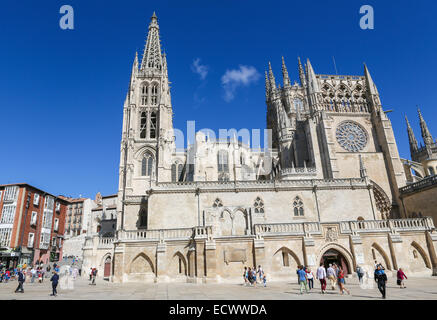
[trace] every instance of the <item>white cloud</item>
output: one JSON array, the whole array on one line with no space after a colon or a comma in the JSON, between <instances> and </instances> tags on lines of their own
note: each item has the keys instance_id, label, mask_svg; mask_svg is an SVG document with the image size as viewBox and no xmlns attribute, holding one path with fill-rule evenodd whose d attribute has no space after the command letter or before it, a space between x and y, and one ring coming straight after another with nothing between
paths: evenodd
<instances>
[{"instance_id":1,"label":"white cloud","mask_svg":"<svg viewBox=\"0 0 437 320\"><path fill-rule=\"evenodd\" d=\"M194 59L190 69L195 73L196 73L200 76L201 80L204 80L206 77L208 73L208 66L200 64L200 58Z\"/></svg>"},{"instance_id":2,"label":"white cloud","mask_svg":"<svg viewBox=\"0 0 437 320\"><path fill-rule=\"evenodd\" d=\"M235 95L235 90L240 86L248 86L253 83L254 83L259 79L260 75L258 71L257 71L255 67L251 66L240 65L239 69L227 70L221 79L222 83L225 93L224 99L228 102L234 99Z\"/></svg>"}]
</instances>

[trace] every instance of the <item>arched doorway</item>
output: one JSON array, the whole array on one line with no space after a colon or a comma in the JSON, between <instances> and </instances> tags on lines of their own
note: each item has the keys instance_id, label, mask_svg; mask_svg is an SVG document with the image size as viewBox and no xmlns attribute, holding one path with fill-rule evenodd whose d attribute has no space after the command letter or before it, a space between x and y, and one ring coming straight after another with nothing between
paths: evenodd
<instances>
[{"instance_id":1,"label":"arched doorway","mask_svg":"<svg viewBox=\"0 0 437 320\"><path fill-rule=\"evenodd\" d=\"M109 256L105 259L104 266L104 278L109 278L111 274L111 259Z\"/></svg>"},{"instance_id":2,"label":"arched doorway","mask_svg":"<svg viewBox=\"0 0 437 320\"><path fill-rule=\"evenodd\" d=\"M352 273L352 271L347 260L343 255L343 254L338 251L334 249L328 249L323 255L320 261L320 263L324 264L325 268L329 268L329 264L334 264L334 263L339 266L341 266L345 273L348 274Z\"/></svg>"}]
</instances>

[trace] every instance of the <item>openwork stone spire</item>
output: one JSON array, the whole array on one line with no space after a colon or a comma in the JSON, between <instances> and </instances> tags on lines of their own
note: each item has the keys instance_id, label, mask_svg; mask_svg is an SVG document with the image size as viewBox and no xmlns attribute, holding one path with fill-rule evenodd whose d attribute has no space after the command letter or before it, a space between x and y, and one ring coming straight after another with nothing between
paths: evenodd
<instances>
[{"instance_id":1,"label":"openwork stone spire","mask_svg":"<svg viewBox=\"0 0 437 320\"><path fill-rule=\"evenodd\" d=\"M305 74L301 61L299 56L298 58L298 62L299 74L300 81L302 86L305 87L306 83Z\"/></svg>"},{"instance_id":2,"label":"openwork stone spire","mask_svg":"<svg viewBox=\"0 0 437 320\"><path fill-rule=\"evenodd\" d=\"M418 112L420 121L420 125L422 134L422 137L424 141L425 145L432 145L433 143L433 139L431 134L423 117L419 108L418 107Z\"/></svg>"},{"instance_id":3,"label":"openwork stone spire","mask_svg":"<svg viewBox=\"0 0 437 320\"><path fill-rule=\"evenodd\" d=\"M282 55L282 68L283 82L283 86L285 87L290 85L290 80L289 76L285 63L284 57Z\"/></svg>"},{"instance_id":4,"label":"openwork stone spire","mask_svg":"<svg viewBox=\"0 0 437 320\"><path fill-rule=\"evenodd\" d=\"M270 86L270 90L272 90L276 89L276 86L275 79L272 69L270 61L269 63L269 74Z\"/></svg>"},{"instance_id":5,"label":"openwork stone spire","mask_svg":"<svg viewBox=\"0 0 437 320\"><path fill-rule=\"evenodd\" d=\"M159 27L156 14L154 12L151 18L151 21L149 25L149 30L145 47L142 60L141 66L141 70L147 69L151 69L162 70L162 60L160 40L159 31Z\"/></svg>"},{"instance_id":6,"label":"openwork stone spire","mask_svg":"<svg viewBox=\"0 0 437 320\"><path fill-rule=\"evenodd\" d=\"M412 157L413 157L413 154L418 151L418 143L416 139L412 128L411 127L409 122L407 116L405 116L405 120L406 120L408 136L410 148L410 152Z\"/></svg>"}]
</instances>

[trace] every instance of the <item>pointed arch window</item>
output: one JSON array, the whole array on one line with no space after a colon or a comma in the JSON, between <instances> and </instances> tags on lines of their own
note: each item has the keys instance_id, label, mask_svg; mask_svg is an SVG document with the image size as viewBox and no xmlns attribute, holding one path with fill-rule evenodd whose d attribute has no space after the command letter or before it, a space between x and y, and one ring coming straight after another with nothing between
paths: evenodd
<instances>
[{"instance_id":1,"label":"pointed arch window","mask_svg":"<svg viewBox=\"0 0 437 320\"><path fill-rule=\"evenodd\" d=\"M229 176L228 153L226 150L219 150L218 155L217 153L218 171L218 180L221 181L227 181L229 180Z\"/></svg>"},{"instance_id":2,"label":"pointed arch window","mask_svg":"<svg viewBox=\"0 0 437 320\"><path fill-rule=\"evenodd\" d=\"M141 105L147 105L148 103L149 87L148 85L144 85L141 89Z\"/></svg>"},{"instance_id":3,"label":"pointed arch window","mask_svg":"<svg viewBox=\"0 0 437 320\"><path fill-rule=\"evenodd\" d=\"M176 182L179 181L179 182L183 181L184 175L184 167L182 164L174 163L171 167L171 174L172 182Z\"/></svg>"},{"instance_id":4,"label":"pointed arch window","mask_svg":"<svg viewBox=\"0 0 437 320\"><path fill-rule=\"evenodd\" d=\"M140 118L140 137L141 139L145 139L146 138L147 124L147 112L142 112Z\"/></svg>"},{"instance_id":5,"label":"pointed arch window","mask_svg":"<svg viewBox=\"0 0 437 320\"><path fill-rule=\"evenodd\" d=\"M154 160L152 155L148 152L146 152L142 160L142 164L141 175L144 176L150 176L152 175L152 171Z\"/></svg>"},{"instance_id":6,"label":"pointed arch window","mask_svg":"<svg viewBox=\"0 0 437 320\"><path fill-rule=\"evenodd\" d=\"M255 212L256 213L264 213L264 204L261 198L259 197L258 196L255 200L254 204Z\"/></svg>"},{"instance_id":7,"label":"pointed arch window","mask_svg":"<svg viewBox=\"0 0 437 320\"><path fill-rule=\"evenodd\" d=\"M214 201L213 206L213 208L223 207L222 201L218 198Z\"/></svg>"},{"instance_id":8,"label":"pointed arch window","mask_svg":"<svg viewBox=\"0 0 437 320\"><path fill-rule=\"evenodd\" d=\"M152 112L150 116L150 138L152 139L156 138L156 125L157 121L156 112Z\"/></svg>"},{"instance_id":9,"label":"pointed arch window","mask_svg":"<svg viewBox=\"0 0 437 320\"><path fill-rule=\"evenodd\" d=\"M158 85L157 84L153 85L153 86L151 90L151 104L153 105L157 105L158 103Z\"/></svg>"},{"instance_id":10,"label":"pointed arch window","mask_svg":"<svg viewBox=\"0 0 437 320\"><path fill-rule=\"evenodd\" d=\"M295 216L304 216L304 206L302 201L300 197L298 196L296 196L293 202L294 217Z\"/></svg>"}]
</instances>

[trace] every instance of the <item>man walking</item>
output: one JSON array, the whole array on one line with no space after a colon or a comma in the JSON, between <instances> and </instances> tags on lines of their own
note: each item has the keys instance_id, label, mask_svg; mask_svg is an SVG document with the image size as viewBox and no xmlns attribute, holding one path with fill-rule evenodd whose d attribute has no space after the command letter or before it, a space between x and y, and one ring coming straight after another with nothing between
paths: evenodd
<instances>
[{"instance_id":1,"label":"man walking","mask_svg":"<svg viewBox=\"0 0 437 320\"><path fill-rule=\"evenodd\" d=\"M25 277L21 269L19 269L17 270L18 276L18 283L19 283L17 288L16 288L15 292L16 294L19 290L21 293L25 293L24 292L23 284L25 280Z\"/></svg>"},{"instance_id":2,"label":"man walking","mask_svg":"<svg viewBox=\"0 0 437 320\"><path fill-rule=\"evenodd\" d=\"M51 296L57 296L57 290L56 290L58 283L59 280L59 276L56 271L53 271L53 275L50 280L51 282L52 280L52 292Z\"/></svg>"},{"instance_id":3,"label":"man walking","mask_svg":"<svg viewBox=\"0 0 437 320\"><path fill-rule=\"evenodd\" d=\"M321 293L324 294L326 290L326 271L323 265L323 263L320 263L320 265L318 269L317 268L316 277L320 282L321 286Z\"/></svg>"},{"instance_id":4,"label":"man walking","mask_svg":"<svg viewBox=\"0 0 437 320\"><path fill-rule=\"evenodd\" d=\"M305 288L306 293L309 293L307 281L307 276L303 266L299 266L299 270L297 271L299 283L300 285L300 294L303 294L303 289Z\"/></svg>"},{"instance_id":5,"label":"man walking","mask_svg":"<svg viewBox=\"0 0 437 320\"><path fill-rule=\"evenodd\" d=\"M327 276L330 281L330 283L332 290L335 290L336 284L336 272L332 266L332 264L329 264L329 266L327 270Z\"/></svg>"},{"instance_id":6,"label":"man walking","mask_svg":"<svg viewBox=\"0 0 437 320\"><path fill-rule=\"evenodd\" d=\"M383 300L384 299L386 299L386 287L387 277L381 265L379 264L376 269L374 275L377 282L379 291L381 292Z\"/></svg>"}]
</instances>

